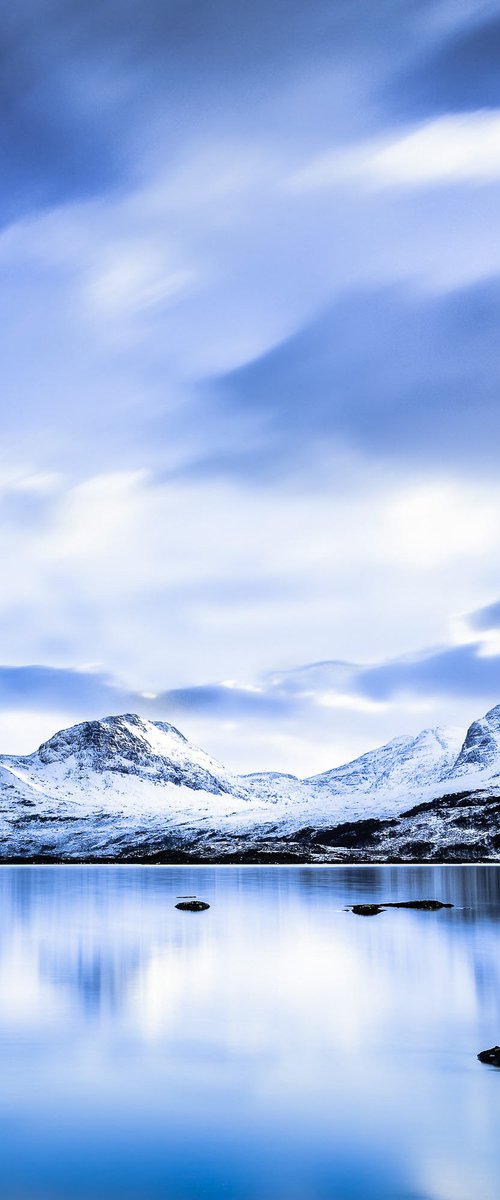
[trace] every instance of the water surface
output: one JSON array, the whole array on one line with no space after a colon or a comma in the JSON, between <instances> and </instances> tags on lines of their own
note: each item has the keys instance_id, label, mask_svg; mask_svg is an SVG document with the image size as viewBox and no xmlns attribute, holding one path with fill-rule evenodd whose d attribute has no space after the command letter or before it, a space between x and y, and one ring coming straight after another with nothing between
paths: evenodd
<instances>
[{"instance_id":1,"label":"water surface","mask_svg":"<svg viewBox=\"0 0 500 1200\"><path fill-rule=\"evenodd\" d=\"M3 1200L367 1200L497 1200L500 1195L500 1072L477 1063L476 1052L500 1041L500 869L488 867L264 868L5 867L0 870L0 1186ZM436 913L390 910L375 918L358 918L343 909L358 900L421 898L451 900L457 907ZM209 911L192 914L174 909L177 896L194 893L211 904Z\"/></svg>"}]
</instances>

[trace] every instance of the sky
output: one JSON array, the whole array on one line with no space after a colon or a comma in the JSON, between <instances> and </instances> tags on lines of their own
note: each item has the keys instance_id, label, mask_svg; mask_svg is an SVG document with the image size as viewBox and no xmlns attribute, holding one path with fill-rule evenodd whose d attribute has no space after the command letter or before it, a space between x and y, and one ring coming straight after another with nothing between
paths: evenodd
<instances>
[{"instance_id":1,"label":"sky","mask_svg":"<svg viewBox=\"0 0 500 1200\"><path fill-rule=\"evenodd\" d=\"M23 0L1 16L0 364L1 400L0 477L0 751L26 753L63 725L126 710L169 721L236 770L322 771L396 736L439 724L466 725L500 700L500 349L500 0L230 0Z\"/></svg>"}]
</instances>

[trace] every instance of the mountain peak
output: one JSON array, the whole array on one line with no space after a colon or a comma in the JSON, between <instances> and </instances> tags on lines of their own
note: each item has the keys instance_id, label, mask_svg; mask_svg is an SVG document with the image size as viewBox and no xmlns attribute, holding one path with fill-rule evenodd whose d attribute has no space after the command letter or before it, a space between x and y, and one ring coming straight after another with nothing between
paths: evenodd
<instances>
[{"instance_id":1,"label":"mountain peak","mask_svg":"<svg viewBox=\"0 0 500 1200\"><path fill-rule=\"evenodd\" d=\"M132 712L83 722L60 731L41 745L35 753L16 760L5 757L4 761L11 764L17 761L25 768L36 773L48 768L65 778L74 775L80 779L93 778L97 775L130 776L135 775L151 783L172 783L216 793L238 790L236 782L220 763L195 746L174 726L164 721L152 722Z\"/></svg>"},{"instance_id":2,"label":"mountain peak","mask_svg":"<svg viewBox=\"0 0 500 1200\"><path fill-rule=\"evenodd\" d=\"M396 787L411 789L416 785L422 786L440 779L454 762L461 745L462 737L460 731L450 727L426 728L416 735L402 735L352 761L312 778L309 782L337 793L345 790L363 792L390 789Z\"/></svg>"},{"instance_id":3,"label":"mountain peak","mask_svg":"<svg viewBox=\"0 0 500 1200\"><path fill-rule=\"evenodd\" d=\"M187 740L175 727L163 722L156 724L133 713L112 715L99 719L80 723L58 732L40 746L36 753L42 762L60 761L73 756L78 758L87 754L95 758L120 754L133 756L146 750L150 754L168 753L173 743L178 742L188 745Z\"/></svg>"},{"instance_id":4,"label":"mountain peak","mask_svg":"<svg viewBox=\"0 0 500 1200\"><path fill-rule=\"evenodd\" d=\"M452 777L459 776L476 771L482 771L495 764L500 755L500 705L496 705L486 713L484 717L475 720L469 727L458 757L450 773Z\"/></svg>"}]
</instances>

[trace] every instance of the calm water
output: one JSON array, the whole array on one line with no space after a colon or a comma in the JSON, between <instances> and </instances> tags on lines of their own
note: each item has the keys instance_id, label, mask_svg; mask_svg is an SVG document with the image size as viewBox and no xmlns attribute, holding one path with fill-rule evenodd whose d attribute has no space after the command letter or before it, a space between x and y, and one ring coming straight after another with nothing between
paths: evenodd
<instances>
[{"instance_id":1,"label":"calm water","mask_svg":"<svg viewBox=\"0 0 500 1200\"><path fill-rule=\"evenodd\" d=\"M476 1051L500 1041L500 869L492 868L14 868L0 868L0 1189L3 1200L202 1200L497 1200L500 1195L500 1072L477 1063ZM357 900L426 897L452 900L457 907L434 914L395 910L367 920L342 910ZM197 915L174 910L177 895L194 893L210 902L211 910Z\"/></svg>"}]
</instances>

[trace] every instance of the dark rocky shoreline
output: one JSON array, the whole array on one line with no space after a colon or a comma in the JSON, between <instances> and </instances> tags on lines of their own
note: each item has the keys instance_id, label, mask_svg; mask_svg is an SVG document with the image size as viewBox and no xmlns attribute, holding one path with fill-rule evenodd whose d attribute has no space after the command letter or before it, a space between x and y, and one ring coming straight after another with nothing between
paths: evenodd
<instances>
[{"instance_id":1,"label":"dark rocky shoreline","mask_svg":"<svg viewBox=\"0 0 500 1200\"><path fill-rule=\"evenodd\" d=\"M0 857L0 866L27 865L85 865L222 866L226 865L259 866L348 866L418 865L427 866L452 865L500 865L500 855L486 855L478 851L465 854L463 846L459 854L445 847L440 853L422 854L417 857L377 854L304 854L301 850L281 852L277 849L257 850L253 848L236 850L226 853L219 852L203 853L172 849L131 851L120 854L94 855L88 854L63 856L49 853Z\"/></svg>"}]
</instances>

